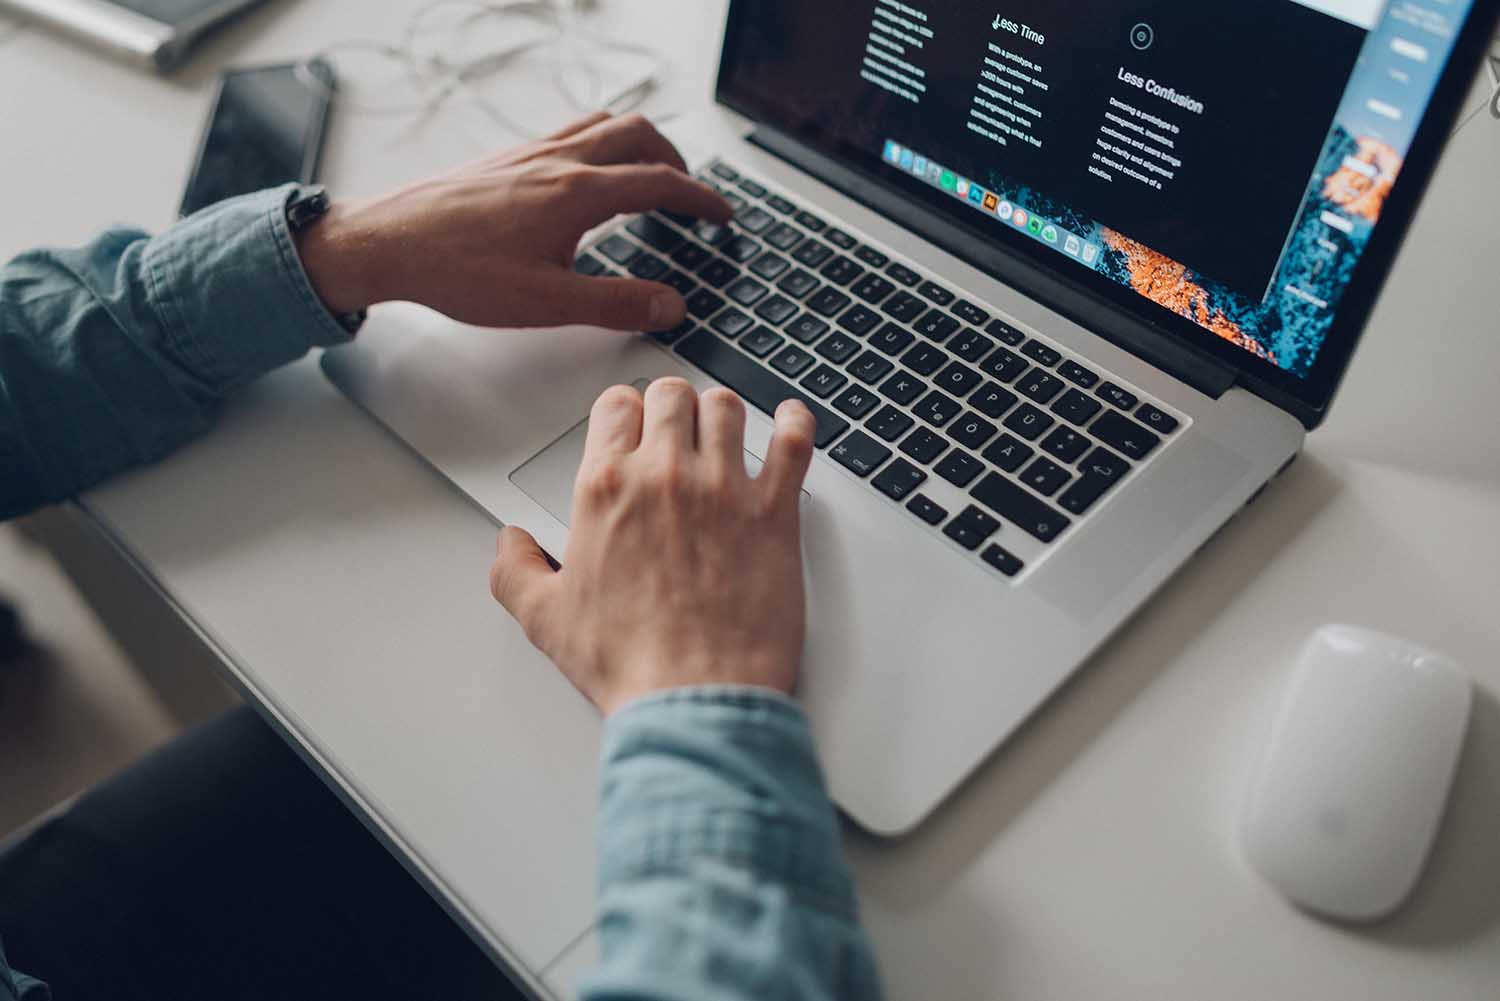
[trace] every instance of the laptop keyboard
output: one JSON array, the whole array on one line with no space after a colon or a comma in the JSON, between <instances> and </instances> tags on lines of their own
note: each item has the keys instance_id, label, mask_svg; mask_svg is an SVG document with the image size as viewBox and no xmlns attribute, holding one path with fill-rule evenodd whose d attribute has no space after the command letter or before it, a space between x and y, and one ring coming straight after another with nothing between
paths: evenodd
<instances>
[{"instance_id":1,"label":"laptop keyboard","mask_svg":"<svg viewBox=\"0 0 1500 1001\"><path fill-rule=\"evenodd\" d=\"M857 237L721 161L699 174L733 204L736 218L724 226L662 212L636 216L613 228L577 257L576 270L589 275L631 275L672 285L687 301L687 319L675 329L649 335L769 414L787 397L802 400L817 420L816 445L834 462L997 573L1013 578L1050 552L1124 480L1161 451L1188 418L1005 319L871 241Z\"/></svg>"}]
</instances>

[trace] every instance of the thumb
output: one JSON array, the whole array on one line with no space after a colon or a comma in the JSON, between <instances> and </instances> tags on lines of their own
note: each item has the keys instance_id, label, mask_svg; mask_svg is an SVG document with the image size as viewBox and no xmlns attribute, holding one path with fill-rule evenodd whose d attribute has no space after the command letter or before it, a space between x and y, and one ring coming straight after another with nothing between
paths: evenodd
<instances>
[{"instance_id":1,"label":"thumb","mask_svg":"<svg viewBox=\"0 0 1500 1001\"><path fill-rule=\"evenodd\" d=\"M569 272L562 276L561 287L556 290L555 299L567 315L563 322L585 323L613 329L650 331L669 329L679 324L685 316L685 306L682 296L669 286L655 282L623 277L586 277Z\"/></svg>"},{"instance_id":2,"label":"thumb","mask_svg":"<svg viewBox=\"0 0 1500 1001\"><path fill-rule=\"evenodd\" d=\"M544 552L530 533L514 525L508 525L502 529L497 541L497 554L490 571L490 584L492 595L519 623L535 644L548 597L555 584L556 572Z\"/></svg>"}]
</instances>

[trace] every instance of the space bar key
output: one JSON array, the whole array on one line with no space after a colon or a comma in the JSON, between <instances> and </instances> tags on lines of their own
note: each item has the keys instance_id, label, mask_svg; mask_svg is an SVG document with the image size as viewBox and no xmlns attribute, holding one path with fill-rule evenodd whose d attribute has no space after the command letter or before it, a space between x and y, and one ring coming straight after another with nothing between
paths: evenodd
<instances>
[{"instance_id":1,"label":"space bar key","mask_svg":"<svg viewBox=\"0 0 1500 1001\"><path fill-rule=\"evenodd\" d=\"M816 420L815 444L819 448L825 447L844 432L849 426L846 421L788 382L752 361L744 354L708 331L699 330L675 347L678 353L733 390L767 414L773 414L780 402L795 397L807 406Z\"/></svg>"}]
</instances>

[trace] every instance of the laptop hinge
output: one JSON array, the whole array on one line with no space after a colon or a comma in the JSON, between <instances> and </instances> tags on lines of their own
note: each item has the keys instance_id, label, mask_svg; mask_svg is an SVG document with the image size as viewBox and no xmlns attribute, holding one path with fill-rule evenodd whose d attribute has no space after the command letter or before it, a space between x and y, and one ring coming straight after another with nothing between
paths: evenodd
<instances>
[{"instance_id":1,"label":"laptop hinge","mask_svg":"<svg viewBox=\"0 0 1500 1001\"><path fill-rule=\"evenodd\" d=\"M1075 283L993 245L989 241L884 187L870 174L837 161L770 126L758 125L748 138L751 143L809 173L849 197L920 235L925 239L1166 372L1204 394L1216 399L1235 384L1236 371L1184 342L1182 338L1166 330L1121 314L1119 307Z\"/></svg>"}]
</instances>

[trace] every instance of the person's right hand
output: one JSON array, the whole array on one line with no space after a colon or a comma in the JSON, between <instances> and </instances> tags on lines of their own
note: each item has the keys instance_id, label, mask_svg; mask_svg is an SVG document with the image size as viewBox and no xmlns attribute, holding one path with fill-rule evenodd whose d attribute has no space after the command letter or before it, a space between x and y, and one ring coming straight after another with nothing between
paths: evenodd
<instances>
[{"instance_id":1,"label":"person's right hand","mask_svg":"<svg viewBox=\"0 0 1500 1001\"><path fill-rule=\"evenodd\" d=\"M718 222L728 221L733 209L716 191L689 176L680 154L641 116L614 118L599 112L546 138L359 205L336 203L325 217L297 237L299 255L319 296L334 314L352 313L381 301L408 300L427 305L463 322L492 327L553 326L580 322L624 330L666 329L682 321L685 306L679 293L663 284L630 278L588 278L573 272L573 257L582 234L618 214L664 209Z\"/></svg>"},{"instance_id":2,"label":"person's right hand","mask_svg":"<svg viewBox=\"0 0 1500 1001\"><path fill-rule=\"evenodd\" d=\"M560 571L554 571L532 536L514 525L503 529L491 573L491 591L582 693L608 715L629 700L656 690L711 683L741 683L791 692L799 668L805 617L799 522L800 489L813 451L816 421L802 403L788 400L777 409L775 430L761 473L752 481L744 467L745 404L730 390L715 387L700 396L681 378L655 380L643 395L627 385L606 390L593 407L575 490L571 533Z\"/></svg>"}]
</instances>

